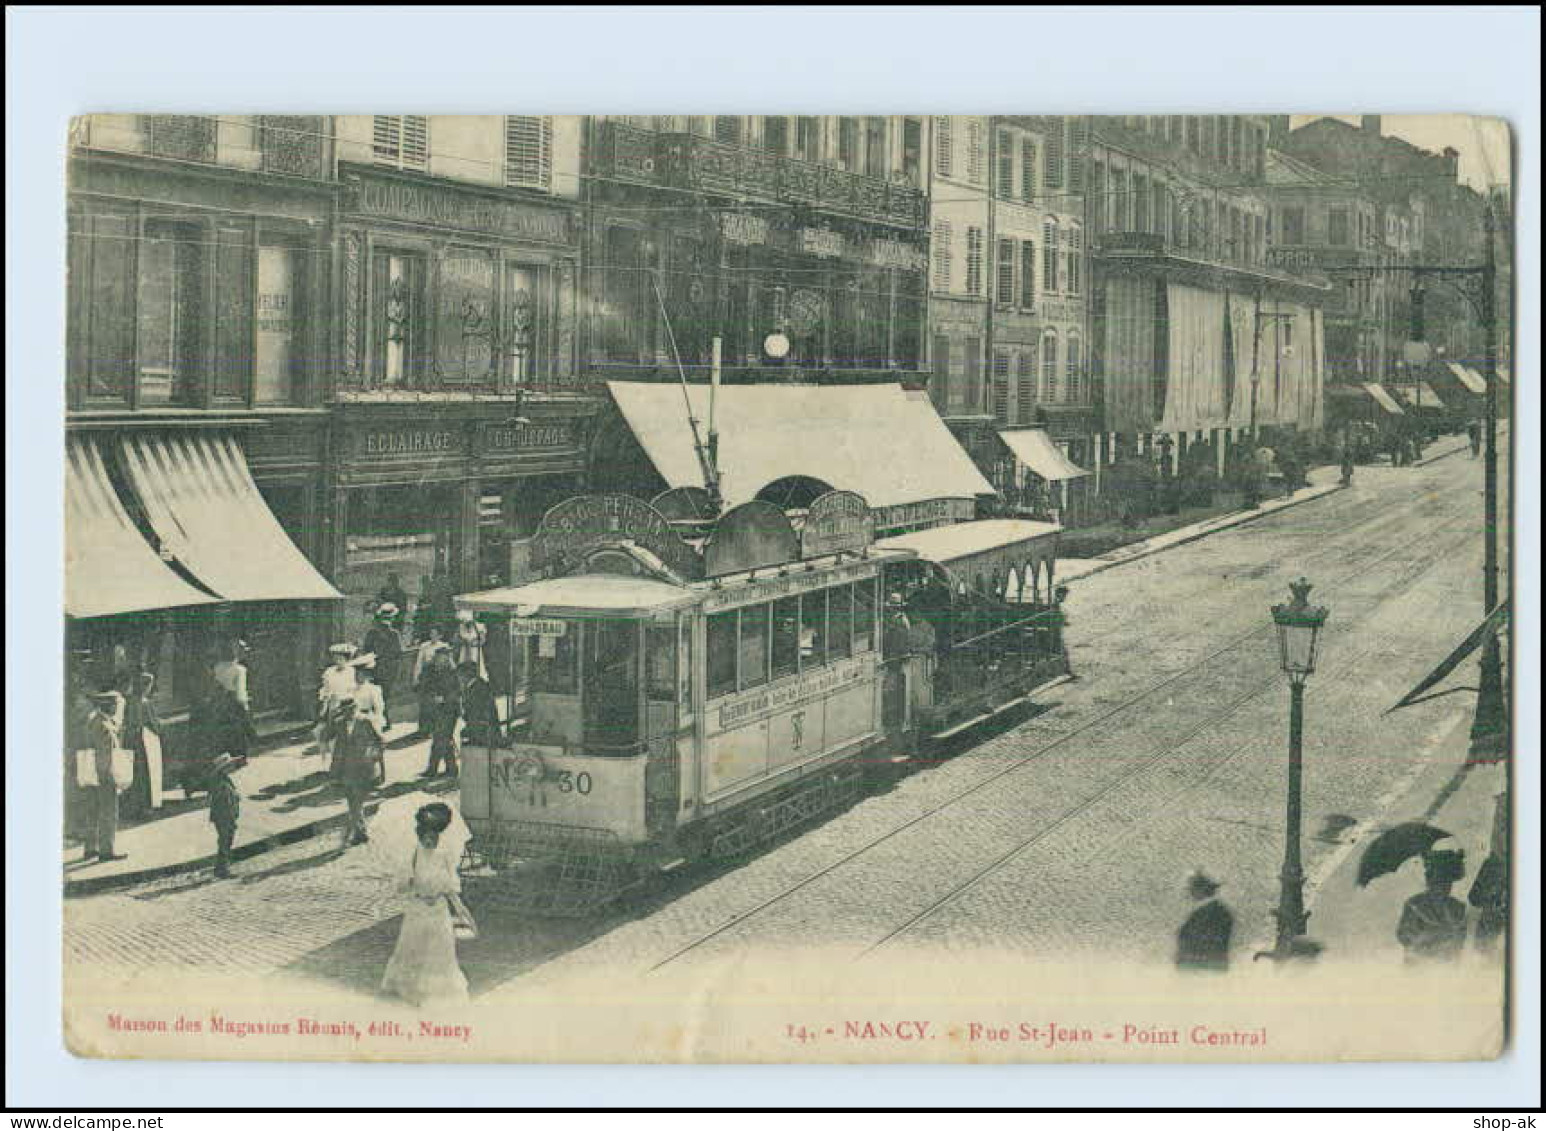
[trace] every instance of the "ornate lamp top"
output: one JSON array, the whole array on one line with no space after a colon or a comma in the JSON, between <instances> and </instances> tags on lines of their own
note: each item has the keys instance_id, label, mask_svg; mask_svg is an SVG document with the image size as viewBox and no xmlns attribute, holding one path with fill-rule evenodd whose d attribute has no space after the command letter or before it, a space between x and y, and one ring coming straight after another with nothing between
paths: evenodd
<instances>
[{"instance_id":1,"label":"ornate lamp top","mask_svg":"<svg viewBox=\"0 0 1546 1131\"><path fill-rule=\"evenodd\" d=\"M1308 596L1313 585L1302 577L1289 585L1292 597L1291 602L1285 605L1275 605L1272 610L1275 621L1280 624L1309 626L1319 628L1327 618L1328 610L1322 606L1311 606L1308 602Z\"/></svg>"}]
</instances>

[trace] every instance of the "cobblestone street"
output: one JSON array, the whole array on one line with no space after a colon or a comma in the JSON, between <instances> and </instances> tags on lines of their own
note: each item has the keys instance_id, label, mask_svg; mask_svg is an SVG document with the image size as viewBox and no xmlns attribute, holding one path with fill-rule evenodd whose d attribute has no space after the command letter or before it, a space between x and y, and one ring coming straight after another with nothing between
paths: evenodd
<instances>
[{"instance_id":1,"label":"cobblestone street","mask_svg":"<svg viewBox=\"0 0 1546 1131\"><path fill-rule=\"evenodd\" d=\"M1331 613L1307 696L1305 827L1309 899L1348 839L1404 810L1412 784L1469 718L1472 696L1457 694L1387 716L1382 714L1480 619L1480 463L1459 454L1420 468L1361 468L1351 489L1077 581L1068 602L1074 681L1047 692L1036 714L1008 720L955 755L738 867L665 877L629 904L588 921L528 920L476 905L483 933L460 951L476 997L516 988L528 972L572 973L590 967L645 971L724 959L746 948L827 942L868 963L913 946L967 951L990 944L1050 958L1098 952L1123 960L1168 962L1174 929L1187 910L1182 880L1193 865L1214 873L1237 916L1236 958L1269 937L1282 845L1287 689L1278 665L1269 609L1302 574ZM77 963L108 974L119 970L265 974L274 994L300 993L310 979L371 996L398 928L393 894L367 853L340 854L328 835L238 863L232 882L187 874L65 903L66 977ZM1384 921L1366 924L1369 940L1390 934Z\"/></svg>"}]
</instances>

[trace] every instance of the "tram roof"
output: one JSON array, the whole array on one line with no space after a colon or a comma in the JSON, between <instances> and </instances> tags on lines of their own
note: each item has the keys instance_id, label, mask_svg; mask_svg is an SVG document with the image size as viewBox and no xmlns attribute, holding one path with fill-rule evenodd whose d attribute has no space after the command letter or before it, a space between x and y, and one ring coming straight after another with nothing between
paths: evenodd
<instances>
[{"instance_id":1,"label":"tram roof","mask_svg":"<svg viewBox=\"0 0 1546 1131\"><path fill-rule=\"evenodd\" d=\"M987 519L931 528L884 539L876 542L877 548L910 550L927 560L943 565L1006 548L1030 543L1060 532L1063 528L1058 524L1017 519Z\"/></svg>"},{"instance_id":2,"label":"tram roof","mask_svg":"<svg viewBox=\"0 0 1546 1131\"><path fill-rule=\"evenodd\" d=\"M612 574L583 574L537 581L525 585L481 591L456 597L457 606L478 610L523 610L523 615L596 612L644 613L675 604L690 602L695 597L691 591L656 579Z\"/></svg>"}]
</instances>

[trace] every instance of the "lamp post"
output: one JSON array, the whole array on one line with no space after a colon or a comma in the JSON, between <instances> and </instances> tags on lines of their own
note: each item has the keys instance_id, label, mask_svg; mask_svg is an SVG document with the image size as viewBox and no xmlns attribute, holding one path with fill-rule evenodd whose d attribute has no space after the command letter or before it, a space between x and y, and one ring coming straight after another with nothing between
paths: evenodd
<instances>
[{"instance_id":1,"label":"lamp post","mask_svg":"<svg viewBox=\"0 0 1546 1131\"><path fill-rule=\"evenodd\" d=\"M1327 608L1308 605L1307 597L1312 585L1303 578L1290 584L1292 600L1287 604L1273 606L1272 613L1278 637L1280 663L1290 683L1290 712L1285 851L1280 877L1281 887L1279 905L1274 913L1277 923L1275 950L1257 956L1283 961L1306 952L1300 941L1306 930L1308 917L1303 900L1303 871L1301 862L1303 694L1306 679L1314 670L1319 632L1328 616Z\"/></svg>"}]
</instances>

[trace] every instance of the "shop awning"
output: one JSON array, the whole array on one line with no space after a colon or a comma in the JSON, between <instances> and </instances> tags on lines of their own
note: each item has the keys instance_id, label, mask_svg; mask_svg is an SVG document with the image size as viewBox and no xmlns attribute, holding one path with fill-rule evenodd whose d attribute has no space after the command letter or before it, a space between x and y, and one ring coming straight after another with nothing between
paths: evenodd
<instances>
[{"instance_id":1,"label":"shop awning","mask_svg":"<svg viewBox=\"0 0 1546 1131\"><path fill-rule=\"evenodd\" d=\"M66 446L65 516L66 563L65 576L65 612L69 617L84 618L211 603L217 600L186 582L165 563L135 527L107 475L100 450L92 439L71 437Z\"/></svg>"},{"instance_id":2,"label":"shop awning","mask_svg":"<svg viewBox=\"0 0 1546 1131\"><path fill-rule=\"evenodd\" d=\"M1057 482L1087 476L1091 473L1070 461L1050 438L1044 429L1002 430L999 435L1021 463L1044 481Z\"/></svg>"},{"instance_id":3,"label":"shop awning","mask_svg":"<svg viewBox=\"0 0 1546 1131\"><path fill-rule=\"evenodd\" d=\"M1364 390L1387 412L1394 415L1404 415L1403 411L1397 402L1383 386L1377 383L1361 383Z\"/></svg>"},{"instance_id":4,"label":"shop awning","mask_svg":"<svg viewBox=\"0 0 1546 1131\"><path fill-rule=\"evenodd\" d=\"M1445 407L1443 402L1426 382L1420 382L1414 386L1400 386L1399 391L1404 401L1412 406L1426 409L1441 409Z\"/></svg>"},{"instance_id":5,"label":"shop awning","mask_svg":"<svg viewBox=\"0 0 1546 1131\"><path fill-rule=\"evenodd\" d=\"M1460 364L1451 361L1446 363L1448 371L1469 391L1478 395L1486 395L1486 384L1481 375Z\"/></svg>"},{"instance_id":6,"label":"shop awning","mask_svg":"<svg viewBox=\"0 0 1546 1131\"><path fill-rule=\"evenodd\" d=\"M199 582L226 600L239 601L308 599L340 599L342 595L311 565L289 538L260 495L238 443L228 435L134 435L119 440L124 467L165 553L170 552Z\"/></svg>"},{"instance_id":7,"label":"shop awning","mask_svg":"<svg viewBox=\"0 0 1546 1131\"><path fill-rule=\"evenodd\" d=\"M727 508L755 499L762 489L783 478L804 477L862 495L873 509L941 499L993 495L994 491L927 400L911 400L898 384L837 386L731 385L718 389L716 411L722 491ZM703 486L682 387L678 384L609 382L607 388L634 436L668 487ZM691 384L687 390L702 439L707 440L709 387Z\"/></svg>"}]
</instances>

